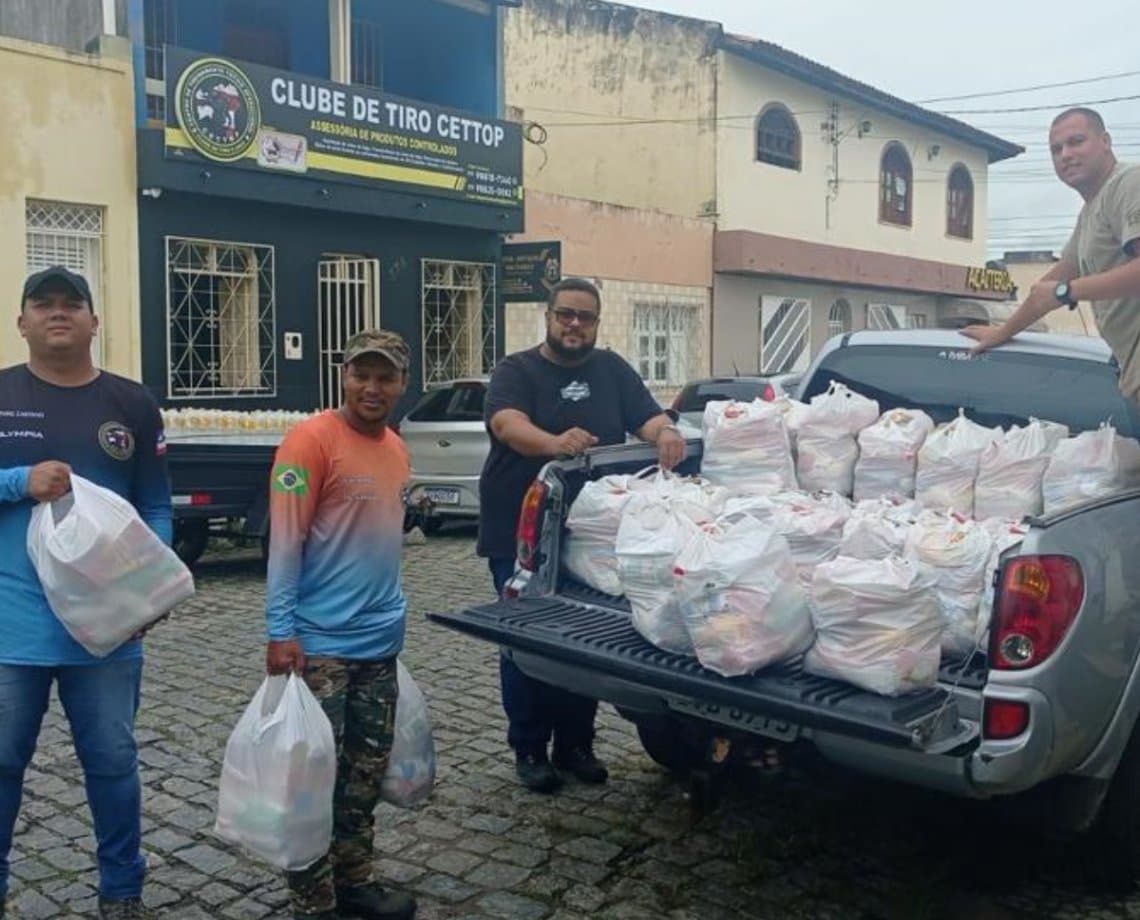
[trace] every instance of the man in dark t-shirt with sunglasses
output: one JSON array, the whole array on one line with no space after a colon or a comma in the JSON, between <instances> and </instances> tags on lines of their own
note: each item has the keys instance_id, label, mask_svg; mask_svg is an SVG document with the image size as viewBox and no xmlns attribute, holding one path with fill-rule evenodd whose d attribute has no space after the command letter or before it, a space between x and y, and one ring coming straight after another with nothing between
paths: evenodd
<instances>
[{"instance_id":1,"label":"man in dark t-shirt with sunglasses","mask_svg":"<svg viewBox=\"0 0 1140 920\"><path fill-rule=\"evenodd\" d=\"M494 369L484 411L492 446L481 475L478 554L487 558L497 594L515 571L516 526L524 495L543 465L554 457L580 454L592 447L623 443L629 432L657 446L660 465L670 470L684 457L685 441L668 415L663 412L633 368L616 353L595 349L601 307L599 291L590 281L570 277L552 288L548 301L545 341L540 345L508 356ZM523 784L534 791L553 792L562 785L560 769L585 782L602 783L609 773L593 752L594 722L598 702L533 680L504 655L500 660L503 702L510 724L508 740L516 755L516 769ZM547 747L553 737L553 765Z\"/></svg>"}]
</instances>

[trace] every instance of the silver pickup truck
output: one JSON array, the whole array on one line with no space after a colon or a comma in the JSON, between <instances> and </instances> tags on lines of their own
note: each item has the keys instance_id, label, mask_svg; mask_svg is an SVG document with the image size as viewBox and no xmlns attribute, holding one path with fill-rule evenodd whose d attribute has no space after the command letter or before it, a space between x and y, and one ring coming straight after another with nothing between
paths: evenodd
<instances>
[{"instance_id":1,"label":"silver pickup truck","mask_svg":"<svg viewBox=\"0 0 1140 920\"><path fill-rule=\"evenodd\" d=\"M812 744L826 759L872 774L969 798L1016 797L1055 827L1094 834L1114 868L1129 877L1140 873L1140 628L1140 491L1121 493L1031 521L1026 538L1005 554L995 580L996 599L987 652L964 659L944 659L936 688L890 699L805 673L797 659L742 678L725 678L704 669L693 659L656 650L633 630L627 600L599 593L574 580L559 564L567 508L587 479L640 469L654 460L649 446L623 445L548 464L531 488L520 517L517 570L504 601L430 616L443 625L498 644L526 674L610 703L635 724L648 755L671 770L689 770L709 754L777 743ZM831 340L804 376L798 396L806 401L836 380L878 401L882 410L917 406L942 423L961 408L985 426L1019 424L1034 416L1067 424L1075 433L1111 421L1121 435L1140 436L1140 414L1117 391L1117 366L1100 340L1032 334L980 357L970 356L968 341L952 331L857 332ZM702 444L692 440L681 472L699 472Z\"/></svg>"}]
</instances>

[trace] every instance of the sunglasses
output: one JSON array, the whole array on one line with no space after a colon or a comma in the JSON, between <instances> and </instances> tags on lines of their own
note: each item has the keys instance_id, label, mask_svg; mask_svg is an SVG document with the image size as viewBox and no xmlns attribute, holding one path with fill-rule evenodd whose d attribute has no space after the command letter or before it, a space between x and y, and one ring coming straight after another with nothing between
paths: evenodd
<instances>
[{"instance_id":1,"label":"sunglasses","mask_svg":"<svg viewBox=\"0 0 1140 920\"><path fill-rule=\"evenodd\" d=\"M561 325L569 327L575 320L584 328L590 328L596 325L599 319L599 314L591 311L579 310L563 307L558 307L549 311Z\"/></svg>"}]
</instances>

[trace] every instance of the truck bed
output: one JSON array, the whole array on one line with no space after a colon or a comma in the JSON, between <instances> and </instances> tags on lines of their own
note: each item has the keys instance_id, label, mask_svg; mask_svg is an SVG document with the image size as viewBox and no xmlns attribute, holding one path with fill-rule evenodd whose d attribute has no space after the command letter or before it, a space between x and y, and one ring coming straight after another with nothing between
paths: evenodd
<instances>
[{"instance_id":1,"label":"truck bed","mask_svg":"<svg viewBox=\"0 0 1140 920\"><path fill-rule=\"evenodd\" d=\"M748 677L726 678L702 667L694 658L665 652L652 646L633 629L626 600L608 596L567 578L554 596L501 601L445 613L428 613L429 619L458 631L522 653L534 655L584 673L604 675L660 694L672 710L714 720L743 730L789 740L805 730L820 730L933 753L961 746L977 737L976 723L962 721L954 696L942 686L896 698L870 693L840 681L813 676L804 671L801 657L779 663ZM977 689L985 680L984 660L949 661L942 670L944 682Z\"/></svg>"}]
</instances>

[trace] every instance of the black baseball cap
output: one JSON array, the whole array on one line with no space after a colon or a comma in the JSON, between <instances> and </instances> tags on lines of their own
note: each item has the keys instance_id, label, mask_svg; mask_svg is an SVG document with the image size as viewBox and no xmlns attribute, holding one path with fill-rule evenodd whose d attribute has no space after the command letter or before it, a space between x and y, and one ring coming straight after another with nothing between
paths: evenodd
<instances>
[{"instance_id":1,"label":"black baseball cap","mask_svg":"<svg viewBox=\"0 0 1140 920\"><path fill-rule=\"evenodd\" d=\"M24 282L21 304L49 282L56 281L66 284L93 309L93 299L88 282L83 276L59 265L46 268L29 275Z\"/></svg>"}]
</instances>

